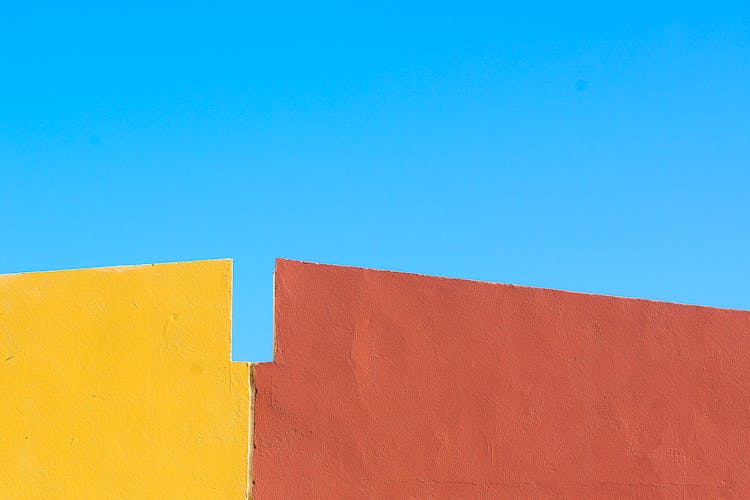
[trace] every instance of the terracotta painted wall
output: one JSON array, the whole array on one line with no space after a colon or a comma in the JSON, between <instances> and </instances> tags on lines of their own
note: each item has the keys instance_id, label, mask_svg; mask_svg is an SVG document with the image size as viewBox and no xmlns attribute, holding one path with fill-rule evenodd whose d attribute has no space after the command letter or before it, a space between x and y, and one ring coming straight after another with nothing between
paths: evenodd
<instances>
[{"instance_id":1,"label":"terracotta painted wall","mask_svg":"<svg viewBox=\"0 0 750 500\"><path fill-rule=\"evenodd\" d=\"M230 363L231 321L231 264L228 260L0 276L0 499L245 499L248 492L249 369L247 363Z\"/></svg>"},{"instance_id":2,"label":"terracotta painted wall","mask_svg":"<svg viewBox=\"0 0 750 500\"><path fill-rule=\"evenodd\" d=\"M750 313L645 301L279 260L275 278L275 361L255 366L254 494L256 499L355 498L750 498Z\"/></svg>"}]
</instances>

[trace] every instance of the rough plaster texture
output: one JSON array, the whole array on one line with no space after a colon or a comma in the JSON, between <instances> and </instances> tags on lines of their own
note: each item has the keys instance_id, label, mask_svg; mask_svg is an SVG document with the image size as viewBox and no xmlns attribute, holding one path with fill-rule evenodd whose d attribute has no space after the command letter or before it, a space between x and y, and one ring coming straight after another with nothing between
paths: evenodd
<instances>
[{"instance_id":1,"label":"rough plaster texture","mask_svg":"<svg viewBox=\"0 0 750 500\"><path fill-rule=\"evenodd\" d=\"M750 313L744 312L314 264L278 260L275 281L275 361L255 366L254 492L256 500L289 498L750 498Z\"/></svg>"},{"instance_id":2,"label":"rough plaster texture","mask_svg":"<svg viewBox=\"0 0 750 500\"><path fill-rule=\"evenodd\" d=\"M249 371L247 363L230 363L231 321L231 264L228 260L0 276L0 499L237 499L247 497L248 469Z\"/></svg>"}]
</instances>

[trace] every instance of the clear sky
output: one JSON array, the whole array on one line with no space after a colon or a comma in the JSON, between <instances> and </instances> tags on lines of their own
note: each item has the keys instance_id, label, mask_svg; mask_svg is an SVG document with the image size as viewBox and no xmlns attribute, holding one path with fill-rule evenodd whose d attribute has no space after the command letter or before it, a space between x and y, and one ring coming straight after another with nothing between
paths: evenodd
<instances>
[{"instance_id":1,"label":"clear sky","mask_svg":"<svg viewBox=\"0 0 750 500\"><path fill-rule=\"evenodd\" d=\"M234 258L234 360L270 360L273 258L280 257L744 309L750 309L750 9L747 2L358 2L4 2L0 10L0 273L228 257Z\"/></svg>"}]
</instances>

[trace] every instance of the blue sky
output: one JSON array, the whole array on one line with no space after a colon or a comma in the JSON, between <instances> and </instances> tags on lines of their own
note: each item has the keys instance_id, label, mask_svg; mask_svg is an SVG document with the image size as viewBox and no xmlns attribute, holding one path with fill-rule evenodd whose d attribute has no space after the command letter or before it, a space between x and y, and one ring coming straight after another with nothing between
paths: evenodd
<instances>
[{"instance_id":1,"label":"blue sky","mask_svg":"<svg viewBox=\"0 0 750 500\"><path fill-rule=\"evenodd\" d=\"M744 309L750 309L750 11L747 3L567 3L517 2L237 3L219 2L23 2L0 6L0 212L3 221L0 273L227 257L235 259L233 359L258 361L271 359L272 275L275 257L281 257Z\"/></svg>"}]
</instances>

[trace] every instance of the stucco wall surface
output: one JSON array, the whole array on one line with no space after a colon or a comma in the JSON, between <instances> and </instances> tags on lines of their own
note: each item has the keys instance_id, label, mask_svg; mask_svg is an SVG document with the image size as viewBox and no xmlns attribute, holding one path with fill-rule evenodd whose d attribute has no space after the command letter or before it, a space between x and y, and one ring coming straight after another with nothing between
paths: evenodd
<instances>
[{"instance_id":1,"label":"stucco wall surface","mask_svg":"<svg viewBox=\"0 0 750 500\"><path fill-rule=\"evenodd\" d=\"M219 499L246 498L248 482L249 365L230 362L231 322L231 262L225 260L0 276L0 499Z\"/></svg>"},{"instance_id":2,"label":"stucco wall surface","mask_svg":"<svg viewBox=\"0 0 750 500\"><path fill-rule=\"evenodd\" d=\"M275 362L255 365L254 495L257 500L287 498L750 498L750 313L690 306L279 260L275 278Z\"/></svg>"}]
</instances>

